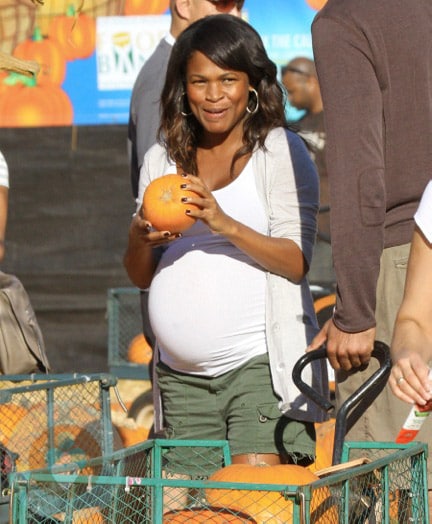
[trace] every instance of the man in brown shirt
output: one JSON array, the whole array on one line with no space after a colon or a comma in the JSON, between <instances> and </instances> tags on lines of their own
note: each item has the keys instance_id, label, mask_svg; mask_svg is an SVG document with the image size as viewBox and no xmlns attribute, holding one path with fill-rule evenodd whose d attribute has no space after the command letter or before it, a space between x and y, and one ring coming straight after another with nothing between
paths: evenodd
<instances>
[{"instance_id":1,"label":"man in brown shirt","mask_svg":"<svg viewBox=\"0 0 432 524\"><path fill-rule=\"evenodd\" d=\"M376 363L372 361L365 371L361 370L369 361L374 339L390 344L396 313L402 298L409 244L414 229L413 216L432 171L432 6L431 0L328 0L327 4L317 15L312 26L314 56L323 100L327 140L326 160L330 191L332 249L337 282L337 302L334 315L314 341L312 348L326 340L330 362L336 371L337 395L341 402L371 374ZM387 386L349 433L349 439L387 441L394 440L410 408L391 394ZM430 443L430 428L418 436Z\"/></svg>"}]
</instances>

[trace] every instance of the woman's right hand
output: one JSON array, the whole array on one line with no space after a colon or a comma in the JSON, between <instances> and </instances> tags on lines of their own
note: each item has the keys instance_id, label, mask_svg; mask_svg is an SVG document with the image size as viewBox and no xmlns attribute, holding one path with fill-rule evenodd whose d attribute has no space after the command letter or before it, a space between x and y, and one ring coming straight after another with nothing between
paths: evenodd
<instances>
[{"instance_id":1,"label":"woman's right hand","mask_svg":"<svg viewBox=\"0 0 432 524\"><path fill-rule=\"evenodd\" d=\"M134 215L130 227L130 235L135 235L145 245L151 248L155 248L168 243L176 239L181 237L181 233L173 234L168 231L157 231L152 228L152 224L144 218L142 208L140 208L139 212Z\"/></svg>"},{"instance_id":2,"label":"woman's right hand","mask_svg":"<svg viewBox=\"0 0 432 524\"><path fill-rule=\"evenodd\" d=\"M138 288L145 289L150 286L157 264L157 255L154 248L167 244L182 235L174 234L168 231L156 231L152 229L152 225L143 215L142 209L134 215L129 228L128 243L126 251L123 259L124 265L130 279Z\"/></svg>"}]
</instances>

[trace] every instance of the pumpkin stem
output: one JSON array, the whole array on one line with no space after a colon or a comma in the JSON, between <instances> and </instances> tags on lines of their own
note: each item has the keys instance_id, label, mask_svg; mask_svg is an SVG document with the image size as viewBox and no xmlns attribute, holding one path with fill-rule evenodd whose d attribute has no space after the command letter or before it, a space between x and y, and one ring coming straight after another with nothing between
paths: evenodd
<instances>
[{"instance_id":1,"label":"pumpkin stem","mask_svg":"<svg viewBox=\"0 0 432 524\"><path fill-rule=\"evenodd\" d=\"M34 31L32 36L32 40L36 42L40 42L44 40L40 27L36 26L35 25Z\"/></svg>"},{"instance_id":2,"label":"pumpkin stem","mask_svg":"<svg viewBox=\"0 0 432 524\"><path fill-rule=\"evenodd\" d=\"M66 16L71 17L75 17L76 15L76 10L74 5L73 4L69 4L66 11Z\"/></svg>"},{"instance_id":3,"label":"pumpkin stem","mask_svg":"<svg viewBox=\"0 0 432 524\"><path fill-rule=\"evenodd\" d=\"M18 84L22 84L28 87L33 87L37 84L35 76L29 76L15 72L12 72L4 79L3 83L10 86L14 86Z\"/></svg>"}]
</instances>

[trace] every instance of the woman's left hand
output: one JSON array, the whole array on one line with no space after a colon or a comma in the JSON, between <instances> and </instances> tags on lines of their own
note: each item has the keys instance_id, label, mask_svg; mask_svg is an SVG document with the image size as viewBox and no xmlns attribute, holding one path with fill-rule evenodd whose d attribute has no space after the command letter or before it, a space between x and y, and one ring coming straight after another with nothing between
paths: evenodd
<instances>
[{"instance_id":1,"label":"woman's left hand","mask_svg":"<svg viewBox=\"0 0 432 524\"><path fill-rule=\"evenodd\" d=\"M186 213L190 216L202 220L210 229L213 233L223 235L228 235L235 222L230 216L225 213L219 205L211 192L200 178L192 175L183 174L184 182L181 189L191 190L199 196L186 197L182 202L195 204L199 208L191 208Z\"/></svg>"},{"instance_id":2,"label":"woman's left hand","mask_svg":"<svg viewBox=\"0 0 432 524\"><path fill-rule=\"evenodd\" d=\"M184 203L191 203L200 207L196 209L190 209L187 214L192 217L202 220L210 229L213 233L223 236L257 263L266 270L285 277L296 283L300 282L307 270L306 263L301 249L290 239L261 234L231 217L225 213L203 181L198 177L184 174L184 189L194 191L198 195L185 198Z\"/></svg>"}]
</instances>

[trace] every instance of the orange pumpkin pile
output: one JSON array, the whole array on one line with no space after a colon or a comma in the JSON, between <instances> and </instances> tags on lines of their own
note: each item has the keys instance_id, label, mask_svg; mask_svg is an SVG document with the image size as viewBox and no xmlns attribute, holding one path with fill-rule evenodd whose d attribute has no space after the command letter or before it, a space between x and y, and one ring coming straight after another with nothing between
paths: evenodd
<instances>
[{"instance_id":1,"label":"orange pumpkin pile","mask_svg":"<svg viewBox=\"0 0 432 524\"><path fill-rule=\"evenodd\" d=\"M286 524L293 523L293 500L286 499L283 493L278 491L207 488L206 493L207 501L212 506L217 506L244 513L254 518L258 524L270 523L275 524ZM210 481L237 483L260 484L281 484L295 486L310 484L318 479L316 475L306 468L296 465L255 466L244 464L232 464L219 470L209 477ZM321 488L313 493L310 510L314 517L313 522L320 524L328 523L337 524L338 520L337 508L333 505L328 488Z\"/></svg>"},{"instance_id":2,"label":"orange pumpkin pile","mask_svg":"<svg viewBox=\"0 0 432 524\"><path fill-rule=\"evenodd\" d=\"M180 200L184 197L189 197L196 194L180 187L185 181L181 175L177 174L168 174L155 179L147 186L143 199L143 209L145 218L149 221L156 230L163 231L168 231L172 233L179 233L187 229L193 225L196 219L189 216L185 213L187 209L197 208L197 206L190 204L185 204Z\"/></svg>"}]
</instances>

